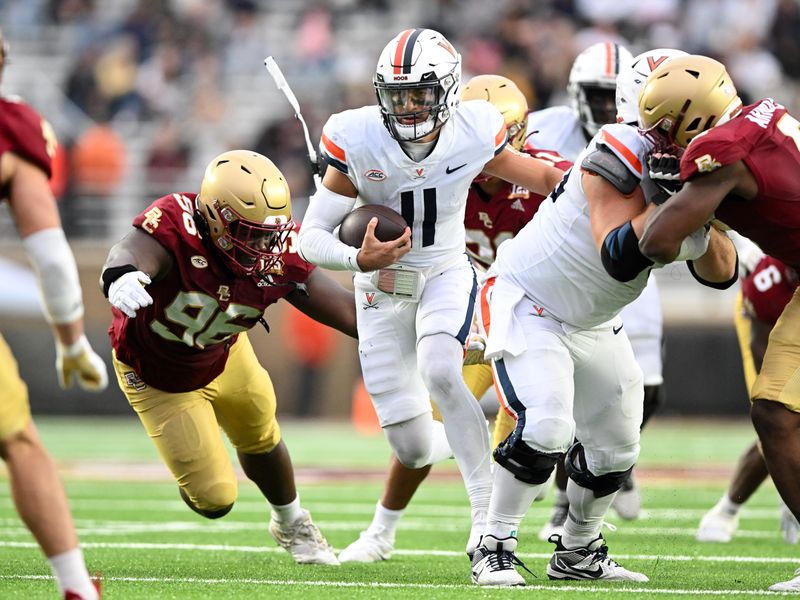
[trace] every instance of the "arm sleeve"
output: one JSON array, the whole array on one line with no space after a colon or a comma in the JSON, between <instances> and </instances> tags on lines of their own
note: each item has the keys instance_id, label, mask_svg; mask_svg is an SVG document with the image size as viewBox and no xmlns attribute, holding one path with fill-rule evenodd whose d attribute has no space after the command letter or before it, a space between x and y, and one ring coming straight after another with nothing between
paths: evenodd
<instances>
[{"instance_id":1,"label":"arm sleeve","mask_svg":"<svg viewBox=\"0 0 800 600\"><path fill-rule=\"evenodd\" d=\"M310 199L310 203L305 215L299 235L299 253L304 260L328 269L339 270L361 271L356 258L360 249L345 244L338 240L333 231L353 208L356 199L334 193L323 185Z\"/></svg>"},{"instance_id":2,"label":"arm sleeve","mask_svg":"<svg viewBox=\"0 0 800 600\"><path fill-rule=\"evenodd\" d=\"M83 302L77 267L72 251L61 228L50 228L35 232L23 239L23 245L37 276L48 322L56 324L66 324L74 321L83 315Z\"/></svg>"}]
</instances>

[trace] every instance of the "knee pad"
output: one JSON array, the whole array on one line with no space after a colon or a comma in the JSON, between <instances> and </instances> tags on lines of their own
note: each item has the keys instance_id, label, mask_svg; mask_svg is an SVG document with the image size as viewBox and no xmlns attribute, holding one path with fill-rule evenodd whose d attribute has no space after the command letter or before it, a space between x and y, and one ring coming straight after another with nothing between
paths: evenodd
<instances>
[{"instance_id":1,"label":"knee pad","mask_svg":"<svg viewBox=\"0 0 800 600\"><path fill-rule=\"evenodd\" d=\"M630 475L633 466L623 471L611 472L598 477L589 471L586 461L584 449L580 442L575 442L569 449L566 454L564 463L566 472L569 478L582 487L592 490L597 499L611 494L619 490Z\"/></svg>"},{"instance_id":2,"label":"knee pad","mask_svg":"<svg viewBox=\"0 0 800 600\"><path fill-rule=\"evenodd\" d=\"M495 462L513 474L516 479L528 484L542 484L548 480L557 462L562 455L561 453L544 453L528 446L515 432L511 435L496 448L493 454Z\"/></svg>"},{"instance_id":3,"label":"knee pad","mask_svg":"<svg viewBox=\"0 0 800 600\"><path fill-rule=\"evenodd\" d=\"M521 434L526 442L554 453L563 454L573 442L575 434L573 422L564 418L556 417L549 417L536 419L531 416L530 412L526 410L526 422Z\"/></svg>"},{"instance_id":4,"label":"knee pad","mask_svg":"<svg viewBox=\"0 0 800 600\"><path fill-rule=\"evenodd\" d=\"M405 466L411 469L417 469L427 465L431 454L433 434L430 415L426 414L395 425L391 425L384 428L384 433L399 461Z\"/></svg>"},{"instance_id":5,"label":"knee pad","mask_svg":"<svg viewBox=\"0 0 800 600\"><path fill-rule=\"evenodd\" d=\"M200 508L193 502L191 500L183 487L179 487L179 492L182 499L193 511L209 519L215 519L220 518L229 513L233 506L236 497L229 504L219 505L211 505L207 508Z\"/></svg>"},{"instance_id":6,"label":"knee pad","mask_svg":"<svg viewBox=\"0 0 800 600\"><path fill-rule=\"evenodd\" d=\"M643 427L657 411L663 403L664 397L664 390L663 385L644 386L644 401L642 427Z\"/></svg>"}]
</instances>

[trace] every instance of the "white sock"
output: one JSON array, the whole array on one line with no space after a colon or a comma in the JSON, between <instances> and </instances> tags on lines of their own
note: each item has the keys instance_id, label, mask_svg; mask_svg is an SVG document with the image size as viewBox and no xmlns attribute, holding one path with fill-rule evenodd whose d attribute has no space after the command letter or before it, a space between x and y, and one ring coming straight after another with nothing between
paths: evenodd
<instances>
[{"instance_id":1,"label":"white sock","mask_svg":"<svg viewBox=\"0 0 800 600\"><path fill-rule=\"evenodd\" d=\"M298 494L293 501L285 505L275 505L271 504L272 513L276 521L280 523L293 523L303 517L303 513L300 505L299 496Z\"/></svg>"},{"instance_id":2,"label":"white sock","mask_svg":"<svg viewBox=\"0 0 800 600\"><path fill-rule=\"evenodd\" d=\"M517 535L520 522L530 507L539 490L545 484L528 484L516 479L512 473L500 465L495 468L493 490L490 502L485 533L499 539Z\"/></svg>"},{"instance_id":3,"label":"white sock","mask_svg":"<svg viewBox=\"0 0 800 600\"><path fill-rule=\"evenodd\" d=\"M379 534L383 537L394 541L396 528L406 509L394 510L388 509L383 506L381 502L378 501L372 521L368 529L372 533Z\"/></svg>"},{"instance_id":4,"label":"white sock","mask_svg":"<svg viewBox=\"0 0 800 600\"><path fill-rule=\"evenodd\" d=\"M57 582L60 594L64 594L68 590L78 594L85 600L98 600L99 597L86 568L81 548L75 548L69 551L47 558Z\"/></svg>"},{"instance_id":5,"label":"white sock","mask_svg":"<svg viewBox=\"0 0 800 600\"><path fill-rule=\"evenodd\" d=\"M616 493L597 498L592 490L579 486L570 478L567 485L567 494L569 502L569 511L562 537L562 544L567 548L575 548L584 547L599 536L604 518L614 498Z\"/></svg>"},{"instance_id":6,"label":"white sock","mask_svg":"<svg viewBox=\"0 0 800 600\"><path fill-rule=\"evenodd\" d=\"M717 504L725 513L731 516L737 515L743 505L741 503L737 503L730 499L726 491L726 493L722 497Z\"/></svg>"}]
</instances>

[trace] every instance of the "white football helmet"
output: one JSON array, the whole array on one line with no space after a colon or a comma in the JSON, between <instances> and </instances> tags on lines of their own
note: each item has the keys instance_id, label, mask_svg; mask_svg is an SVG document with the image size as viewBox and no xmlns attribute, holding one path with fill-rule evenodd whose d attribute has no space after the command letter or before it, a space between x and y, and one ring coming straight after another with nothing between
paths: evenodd
<instances>
[{"instance_id":1,"label":"white football helmet","mask_svg":"<svg viewBox=\"0 0 800 600\"><path fill-rule=\"evenodd\" d=\"M429 29L416 28L406 30L397 35L381 52L373 81L384 122L390 134L399 141L415 141L427 136L445 123L460 102L461 56L440 32Z\"/></svg>"},{"instance_id":2,"label":"white football helmet","mask_svg":"<svg viewBox=\"0 0 800 600\"><path fill-rule=\"evenodd\" d=\"M639 120L638 101L641 89L651 72L665 62L674 58L688 55L684 51L666 48L660 48L644 52L634 57L629 67L621 70L617 78L616 97L617 122L622 123L638 125Z\"/></svg>"},{"instance_id":3,"label":"white football helmet","mask_svg":"<svg viewBox=\"0 0 800 600\"><path fill-rule=\"evenodd\" d=\"M616 113L615 96L617 75L631 63L632 56L627 49L613 42L606 42L592 45L577 56L570 71L567 91L572 107L582 124L587 135L592 138L604 124L615 123Z\"/></svg>"}]
</instances>

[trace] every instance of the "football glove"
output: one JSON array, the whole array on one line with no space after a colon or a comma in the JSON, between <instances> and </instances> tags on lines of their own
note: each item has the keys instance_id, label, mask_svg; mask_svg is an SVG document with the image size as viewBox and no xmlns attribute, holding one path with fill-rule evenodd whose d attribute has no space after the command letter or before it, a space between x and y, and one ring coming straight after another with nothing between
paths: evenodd
<instances>
[{"instance_id":1,"label":"football glove","mask_svg":"<svg viewBox=\"0 0 800 600\"><path fill-rule=\"evenodd\" d=\"M488 364L491 362L484 358L484 353L486 345L485 338L477 331L477 323L473 322L472 327L465 344L464 358L463 365L465 366L481 364Z\"/></svg>"},{"instance_id":2,"label":"football glove","mask_svg":"<svg viewBox=\"0 0 800 600\"><path fill-rule=\"evenodd\" d=\"M108 299L113 306L131 318L136 317L136 311L141 308L153 304L153 299L145 289L144 286L151 283L150 277L145 273L141 271L132 271L124 274L111 283L109 287Z\"/></svg>"},{"instance_id":3,"label":"football glove","mask_svg":"<svg viewBox=\"0 0 800 600\"><path fill-rule=\"evenodd\" d=\"M680 174L680 158L674 155L668 154L664 154L656 152L651 155L648 159L648 164L649 170L648 174L650 179L662 193L652 196L651 201L656 204L662 204L679 191L681 187Z\"/></svg>"},{"instance_id":4,"label":"football glove","mask_svg":"<svg viewBox=\"0 0 800 600\"><path fill-rule=\"evenodd\" d=\"M82 335L78 341L70 345L65 345L58 340L56 344L56 367L59 384L62 389L69 389L73 384L75 380L82 389L92 391L102 391L108 386L108 377L106 365L100 356L95 353L86 337Z\"/></svg>"}]
</instances>

